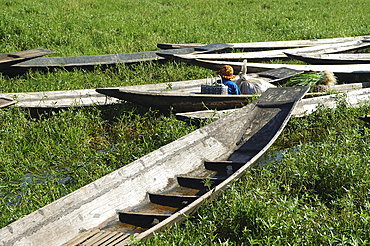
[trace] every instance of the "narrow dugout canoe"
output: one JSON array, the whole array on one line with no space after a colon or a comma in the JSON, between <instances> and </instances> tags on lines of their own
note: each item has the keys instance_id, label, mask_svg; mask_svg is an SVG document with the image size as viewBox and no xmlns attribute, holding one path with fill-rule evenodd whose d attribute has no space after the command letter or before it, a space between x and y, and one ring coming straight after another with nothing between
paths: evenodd
<instances>
[{"instance_id":1,"label":"narrow dugout canoe","mask_svg":"<svg viewBox=\"0 0 370 246\"><path fill-rule=\"evenodd\" d=\"M33 109L50 109L74 107L96 106L107 105L112 104L118 102L118 99L112 98L108 98L101 94L96 92L95 89L83 89L81 90L50 91L35 92L15 93L1 93L0 97L12 102L17 107Z\"/></svg>"},{"instance_id":2,"label":"narrow dugout canoe","mask_svg":"<svg viewBox=\"0 0 370 246\"><path fill-rule=\"evenodd\" d=\"M247 66L248 72L257 73L263 71L267 71L272 69L283 68L287 68L302 71L322 71L327 70L333 72L338 79L338 82L348 83L366 81L370 78L370 64L351 64L329 65L306 65L284 64L253 63L248 63ZM243 65L243 62L216 61L211 60L191 59L188 60L182 59L186 62L198 66L210 69L215 71L219 70L222 66L227 65L231 65L234 69L234 73L239 73Z\"/></svg>"},{"instance_id":3,"label":"narrow dugout canoe","mask_svg":"<svg viewBox=\"0 0 370 246\"><path fill-rule=\"evenodd\" d=\"M210 83L210 79L201 79L199 80L195 80L176 82L155 84L139 85L123 87L105 88L96 89L97 92L105 95L148 107L151 107L165 111L172 109L173 112L183 112L207 109L223 109L240 107L248 103L254 95L231 95L201 94L201 85L204 84ZM261 78L271 83L281 81L289 78L294 75L301 73L301 71L299 71L288 69L278 69L263 73L255 74L254 77Z\"/></svg>"},{"instance_id":4,"label":"narrow dugout canoe","mask_svg":"<svg viewBox=\"0 0 370 246\"><path fill-rule=\"evenodd\" d=\"M365 42L361 41L355 41L332 44L327 44L315 46L300 48L290 49L272 50L251 52L235 53L211 54L198 53L182 54L168 54L164 57L177 59L179 60L184 59L190 59L225 60L238 60L245 59L259 61L275 59L279 59L284 60L290 59L288 54L303 54L307 53L328 54L335 53L346 52L364 49L368 49L370 46L370 42Z\"/></svg>"},{"instance_id":5,"label":"narrow dugout canoe","mask_svg":"<svg viewBox=\"0 0 370 246\"><path fill-rule=\"evenodd\" d=\"M351 41L356 41L366 39L370 39L370 36L358 36L354 37L334 38L324 39L298 40L280 41L260 42L234 43L228 43L233 46L231 48L240 49L282 49L291 48L306 47L325 44L339 43ZM157 47L163 49L173 49L184 48L195 47L203 44L157 44Z\"/></svg>"},{"instance_id":6,"label":"narrow dugout canoe","mask_svg":"<svg viewBox=\"0 0 370 246\"><path fill-rule=\"evenodd\" d=\"M144 239L172 224L185 220L187 215L195 211L207 199L214 197L227 188L229 184L238 178L265 153L283 130L296 104L307 91L309 87L269 88L261 97L250 104L219 120L197 130L119 169L72 193L67 195L5 227L0 230L0 241L2 245L36 245L40 246L59 245L127 245L130 241L130 236L136 236L135 239ZM205 180L211 181L209 186L203 185Z\"/></svg>"},{"instance_id":7,"label":"narrow dugout canoe","mask_svg":"<svg viewBox=\"0 0 370 246\"><path fill-rule=\"evenodd\" d=\"M118 54L99 55L83 56L57 57L38 58L31 60L18 63L2 71L4 74L13 74L22 73L30 69L46 70L47 69L63 68L69 70L76 68L92 69L96 66L109 66L119 64L129 64L143 62L162 60L163 58L157 55L157 51L149 51L147 52L142 52ZM161 51L165 54L186 54L194 52L198 53L219 51L225 49L232 47L228 44L216 43L196 47Z\"/></svg>"},{"instance_id":8,"label":"narrow dugout canoe","mask_svg":"<svg viewBox=\"0 0 370 246\"><path fill-rule=\"evenodd\" d=\"M38 49L34 49L10 53L6 53L0 54L0 69L4 69L9 67L12 65L20 62L29 60L38 57L55 53L56 52L47 49L43 49L39 48Z\"/></svg>"},{"instance_id":9,"label":"narrow dugout canoe","mask_svg":"<svg viewBox=\"0 0 370 246\"><path fill-rule=\"evenodd\" d=\"M316 109L320 106L331 108L336 108L338 104L338 97L343 98L348 105L352 107L357 107L362 104L366 102L370 102L370 82L368 82L355 84L351 89L350 84L346 85L337 85L336 91L340 93L309 98L305 98L299 101L291 114L298 117L306 116L316 111ZM177 119L185 121L197 121L209 119L218 119L224 117L237 109L229 109L227 110L206 110L190 112L178 113L176 115Z\"/></svg>"},{"instance_id":10,"label":"narrow dugout canoe","mask_svg":"<svg viewBox=\"0 0 370 246\"><path fill-rule=\"evenodd\" d=\"M309 64L316 64L320 65L327 64L368 64L370 63L370 53L365 53L343 54L330 54L308 53L304 53L306 54L298 53L291 53L285 52L286 55L291 58L294 59L298 60L303 61Z\"/></svg>"}]
</instances>

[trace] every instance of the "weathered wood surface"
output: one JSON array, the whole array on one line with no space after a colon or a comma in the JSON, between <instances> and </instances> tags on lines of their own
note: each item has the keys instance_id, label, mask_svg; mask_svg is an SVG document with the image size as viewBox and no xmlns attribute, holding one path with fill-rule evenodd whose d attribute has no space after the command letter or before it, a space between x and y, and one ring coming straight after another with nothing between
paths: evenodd
<instances>
[{"instance_id":1,"label":"weathered wood surface","mask_svg":"<svg viewBox=\"0 0 370 246\"><path fill-rule=\"evenodd\" d=\"M319 65L326 64L369 64L370 62L370 53L365 53L343 54L329 54L309 53L305 54L299 53L300 54L290 53L286 53L288 52L284 53L289 57L293 59L299 60L311 64L321 64Z\"/></svg>"},{"instance_id":2,"label":"weathered wood surface","mask_svg":"<svg viewBox=\"0 0 370 246\"><path fill-rule=\"evenodd\" d=\"M0 69L4 69L11 66L11 65L24 61L38 57L55 53L55 52L51 50L38 48L39 49L34 49L10 53L6 53L0 54Z\"/></svg>"},{"instance_id":3,"label":"weathered wood surface","mask_svg":"<svg viewBox=\"0 0 370 246\"><path fill-rule=\"evenodd\" d=\"M157 51L156 54L161 57L167 58L171 58L175 55L184 54L194 53L195 54L199 54L212 52L219 51L231 48L231 45L222 43L213 43L208 45L195 47L193 48L189 48L179 49L184 51L180 53L176 52L177 51L176 49L168 50Z\"/></svg>"},{"instance_id":4,"label":"weathered wood surface","mask_svg":"<svg viewBox=\"0 0 370 246\"><path fill-rule=\"evenodd\" d=\"M0 230L0 245L36 245L40 246L59 245L77 245L91 239L90 245L104 237L104 233L111 235L116 232L115 236L109 236L109 241L116 240L119 236L121 245L127 236L122 235L138 234L138 238L144 238L172 223L185 219L184 215L193 211L206 199L225 189L226 185L236 179L266 151L281 132L288 120L293 108L308 88L289 88L269 89L260 99L224 118L199 129L173 142L162 147L74 192L69 194L5 227ZM230 162L246 159L245 165L228 177L217 187L183 209L175 213L166 220L158 224L143 234L144 229L123 224L118 221L116 210L123 210L134 207L144 201L148 201L148 193L161 193L178 185L173 177L189 174L194 174L194 170L204 170L204 160L215 161L229 160ZM249 147L252 154L248 156Z\"/></svg>"},{"instance_id":5,"label":"weathered wood surface","mask_svg":"<svg viewBox=\"0 0 370 246\"><path fill-rule=\"evenodd\" d=\"M242 59L257 60L282 59L287 59L288 57L286 53L294 54L299 53L309 53L316 52L314 53L324 54L337 53L358 50L362 49L366 49L370 47L370 42L364 42L360 41L353 41L340 43L319 45L301 48L290 49L272 50L252 52L236 53L214 54L198 54L194 53L190 54L172 54L173 58L178 59L200 59L223 60L238 60Z\"/></svg>"},{"instance_id":6,"label":"weathered wood surface","mask_svg":"<svg viewBox=\"0 0 370 246\"><path fill-rule=\"evenodd\" d=\"M108 98L101 94L96 92L95 89L84 89L80 90L53 91L36 92L16 93L1 93L0 97L11 99L17 102L16 103L15 106L25 108L34 108L43 109L75 107L79 107L101 105L107 105L112 104L118 102L118 99L112 98Z\"/></svg>"},{"instance_id":7,"label":"weathered wood surface","mask_svg":"<svg viewBox=\"0 0 370 246\"><path fill-rule=\"evenodd\" d=\"M259 42L237 43L229 43L233 48L240 49L278 49L291 48L306 47L325 44L339 43L351 41L356 41L365 39L370 39L370 36L358 36L354 37L335 38L323 39L299 40L281 41ZM184 48L195 47L203 44L157 44L157 47L163 49L173 49Z\"/></svg>"},{"instance_id":8,"label":"weathered wood surface","mask_svg":"<svg viewBox=\"0 0 370 246\"><path fill-rule=\"evenodd\" d=\"M68 70L75 68L81 68L90 70L97 66L112 66L118 64L131 64L140 62L157 61L165 59L157 54L158 51L149 51L147 52L141 52L118 54L98 55L82 56L38 58L18 63L4 69L0 70L3 73L9 75L15 75L23 73L30 69L46 70L51 69L62 68ZM198 53L218 51L229 48L230 45L219 43L212 44L196 47L179 49L165 50L161 52L168 55L179 54L185 54L194 52Z\"/></svg>"},{"instance_id":9,"label":"weathered wood surface","mask_svg":"<svg viewBox=\"0 0 370 246\"><path fill-rule=\"evenodd\" d=\"M95 89L96 91L105 95L148 107L151 107L165 111L172 109L175 112L181 112L194 111L208 108L209 109L222 109L239 107L248 103L253 96L251 95L227 95L201 94L201 84L210 84L211 79L201 79L199 80L195 80L169 83L153 84L133 86ZM301 72L301 71L286 69L277 69L258 74L250 75L255 77L262 78L271 83L286 79Z\"/></svg>"},{"instance_id":10,"label":"weathered wood surface","mask_svg":"<svg viewBox=\"0 0 370 246\"><path fill-rule=\"evenodd\" d=\"M157 55L157 51L149 51L147 52L142 52L130 53L118 54L100 55L82 56L60 57L41 58L35 59L25 62L19 63L13 66L13 68L25 68L54 67L81 67L86 66L109 65L121 63L135 63L144 61L148 61L159 60L163 58ZM160 51L167 54L185 54L195 52L208 52L221 50L230 47L230 45L218 43L214 44L206 45L198 47L179 49Z\"/></svg>"},{"instance_id":11,"label":"weathered wood surface","mask_svg":"<svg viewBox=\"0 0 370 246\"><path fill-rule=\"evenodd\" d=\"M338 101L338 96L345 99L349 106L356 107L366 102L370 102L370 82L365 82L361 83L340 85L335 85L334 91L339 92L340 93L335 94L306 98L299 101L291 114L298 117L306 116L316 111L317 107L320 105L330 108L336 108ZM236 110L237 109L229 109L227 110L206 110L191 112L177 113L176 116L178 119L186 121L196 121L208 119L218 119L225 116Z\"/></svg>"},{"instance_id":12,"label":"weathered wood surface","mask_svg":"<svg viewBox=\"0 0 370 246\"><path fill-rule=\"evenodd\" d=\"M0 97L0 108L2 108L12 105L16 103L16 101L11 99L7 98Z\"/></svg>"},{"instance_id":13,"label":"weathered wood surface","mask_svg":"<svg viewBox=\"0 0 370 246\"><path fill-rule=\"evenodd\" d=\"M367 81L370 77L370 64L351 64L329 65L306 65L284 64L253 63L248 63L247 66L248 72L256 73L273 69L281 68L285 67L286 68L303 71L320 71L327 70L333 72L337 77L339 82L344 82L342 83L350 82L348 83L354 82ZM234 73L239 73L243 65L243 62L219 61L205 60L195 59L191 59L186 62L192 63L191 64L210 69L215 71L219 70L222 66L227 65L231 65L234 69Z\"/></svg>"}]
</instances>

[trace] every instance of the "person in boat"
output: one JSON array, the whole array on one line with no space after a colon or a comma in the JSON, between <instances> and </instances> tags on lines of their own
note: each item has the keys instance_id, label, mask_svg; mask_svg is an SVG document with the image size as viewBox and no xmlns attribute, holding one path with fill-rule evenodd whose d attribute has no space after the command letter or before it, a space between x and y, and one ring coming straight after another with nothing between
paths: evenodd
<instances>
[{"instance_id":1,"label":"person in boat","mask_svg":"<svg viewBox=\"0 0 370 246\"><path fill-rule=\"evenodd\" d=\"M232 79L236 78L236 75L234 75L234 71L232 67L229 65L224 65L221 69L216 72L217 75L221 76L221 79L222 83L228 87L228 94L239 95L241 95L241 92L238 86L237 85Z\"/></svg>"}]
</instances>

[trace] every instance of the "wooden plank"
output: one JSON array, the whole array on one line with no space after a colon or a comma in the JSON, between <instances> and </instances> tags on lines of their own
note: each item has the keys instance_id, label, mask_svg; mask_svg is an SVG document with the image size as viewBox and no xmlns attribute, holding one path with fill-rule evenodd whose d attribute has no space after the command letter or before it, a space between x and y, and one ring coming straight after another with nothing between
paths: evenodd
<instances>
[{"instance_id":1,"label":"wooden plank","mask_svg":"<svg viewBox=\"0 0 370 246\"><path fill-rule=\"evenodd\" d=\"M125 240L126 239L130 238L130 235L124 234L125 233L116 232L116 235L112 237L108 240L99 244L99 246L108 246L112 245L111 246L115 245L115 246L119 244L120 242Z\"/></svg>"},{"instance_id":2,"label":"wooden plank","mask_svg":"<svg viewBox=\"0 0 370 246\"><path fill-rule=\"evenodd\" d=\"M91 238L100 233L100 230L96 228L94 228L87 231L83 232L75 237L75 238L69 241L67 245L66 243L64 246L79 245L84 242L90 238Z\"/></svg>"},{"instance_id":3,"label":"wooden plank","mask_svg":"<svg viewBox=\"0 0 370 246\"><path fill-rule=\"evenodd\" d=\"M169 206L179 208L186 206L200 197L198 196L184 196L180 195L174 196L176 195L172 195L156 194L150 193L148 194L149 196L150 202L166 206Z\"/></svg>"}]
</instances>

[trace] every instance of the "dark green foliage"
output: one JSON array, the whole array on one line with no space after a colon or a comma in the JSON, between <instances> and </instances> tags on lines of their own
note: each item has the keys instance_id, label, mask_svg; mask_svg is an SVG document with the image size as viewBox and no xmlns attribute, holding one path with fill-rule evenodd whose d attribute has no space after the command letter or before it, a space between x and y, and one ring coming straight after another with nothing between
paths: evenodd
<instances>
[{"instance_id":1,"label":"dark green foliage","mask_svg":"<svg viewBox=\"0 0 370 246\"><path fill-rule=\"evenodd\" d=\"M0 167L0 205L1 209L0 222L1 227L79 188L164 145L194 130L193 127L175 119L173 115L165 116L155 111L143 109L128 105L120 104L113 107L98 109L91 108L83 109L71 109L47 115L43 115L40 119L30 118L27 112L16 108L1 109L0 114L0 136L1 142L0 159L2 163Z\"/></svg>"}]
</instances>

